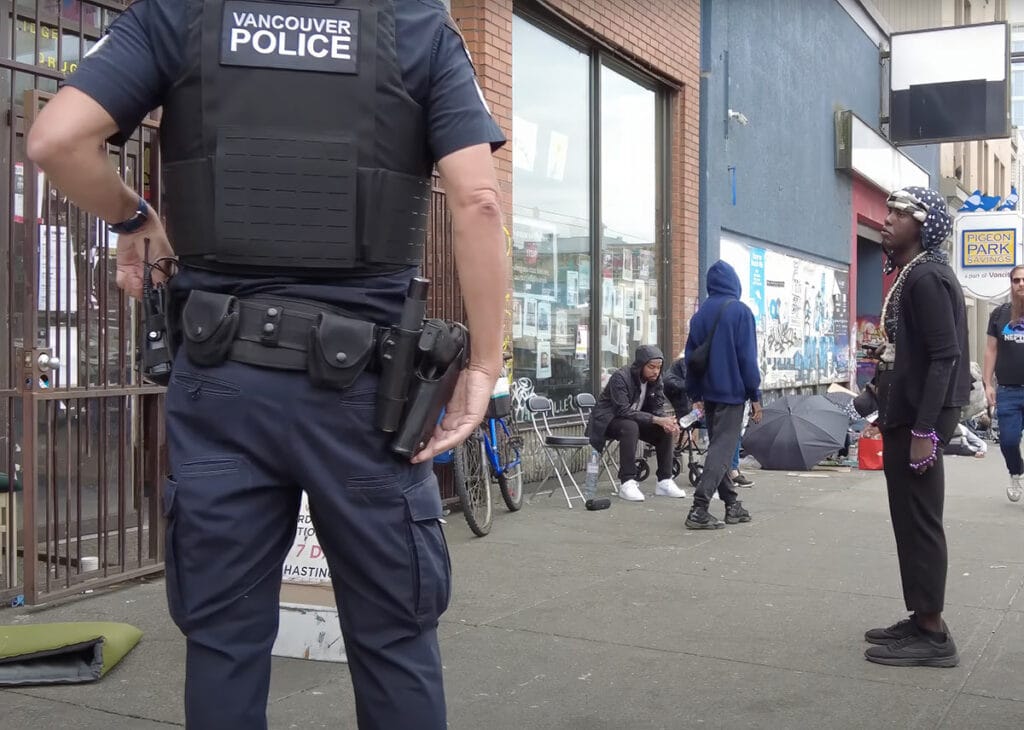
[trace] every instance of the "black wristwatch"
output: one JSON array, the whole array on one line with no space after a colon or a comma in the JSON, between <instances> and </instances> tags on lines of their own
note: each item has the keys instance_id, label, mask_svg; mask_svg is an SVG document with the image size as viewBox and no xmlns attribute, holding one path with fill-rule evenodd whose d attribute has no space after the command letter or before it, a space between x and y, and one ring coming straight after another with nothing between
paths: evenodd
<instances>
[{"instance_id":1,"label":"black wristwatch","mask_svg":"<svg viewBox=\"0 0 1024 730\"><path fill-rule=\"evenodd\" d=\"M136 211L131 217L124 221L109 226L110 231L117 234L130 234L139 230L148 221L148 207L144 198L140 195L138 206Z\"/></svg>"}]
</instances>

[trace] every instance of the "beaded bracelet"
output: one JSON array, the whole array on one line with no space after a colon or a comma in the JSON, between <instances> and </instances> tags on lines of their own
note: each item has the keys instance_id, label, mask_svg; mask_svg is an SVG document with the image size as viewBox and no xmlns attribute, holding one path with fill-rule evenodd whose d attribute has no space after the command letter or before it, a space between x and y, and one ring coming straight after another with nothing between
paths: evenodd
<instances>
[{"instance_id":1,"label":"beaded bracelet","mask_svg":"<svg viewBox=\"0 0 1024 730\"><path fill-rule=\"evenodd\" d=\"M916 438L929 439L932 441L932 451L929 456L917 462L909 462L910 468L914 470L931 466L937 460L939 439L937 434L934 429L924 432L915 430L911 430L911 435Z\"/></svg>"}]
</instances>

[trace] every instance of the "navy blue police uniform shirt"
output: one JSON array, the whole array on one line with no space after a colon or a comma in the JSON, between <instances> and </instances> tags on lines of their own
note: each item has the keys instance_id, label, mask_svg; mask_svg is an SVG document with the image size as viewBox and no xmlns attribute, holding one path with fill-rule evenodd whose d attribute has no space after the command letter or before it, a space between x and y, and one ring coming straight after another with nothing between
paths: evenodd
<instances>
[{"instance_id":1,"label":"navy blue police uniform shirt","mask_svg":"<svg viewBox=\"0 0 1024 730\"><path fill-rule=\"evenodd\" d=\"M503 145L506 139L487 109L461 37L443 22L446 12L439 0L394 0L397 52L406 91L425 109L429 144L435 162L456 150L488 142L494 150ZM179 0L136 0L115 22L65 83L90 96L112 116L120 131L111 141L119 143L131 135L148 113L161 105L165 94L178 79L183 68L186 31L185 1ZM414 267L392 274L331 280L273 276L233 276L182 266L172 285L176 291L195 289L230 293L240 296L264 294L312 299L334 304L382 325L397 322L409 280L418 270Z\"/></svg>"}]
</instances>

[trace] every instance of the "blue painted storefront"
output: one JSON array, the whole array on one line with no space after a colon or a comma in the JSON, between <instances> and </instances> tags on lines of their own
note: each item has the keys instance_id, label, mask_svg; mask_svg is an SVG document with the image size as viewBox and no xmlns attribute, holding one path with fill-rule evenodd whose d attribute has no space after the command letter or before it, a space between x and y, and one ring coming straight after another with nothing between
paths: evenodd
<instances>
[{"instance_id":1,"label":"blue painted storefront","mask_svg":"<svg viewBox=\"0 0 1024 730\"><path fill-rule=\"evenodd\" d=\"M859 315L877 309L881 288L881 254L872 242L858 239L853 176L835 169L835 112L848 108L877 131L885 81L877 45L837 0L702 0L702 31L700 259L702 277L711 263L747 246L752 261L761 261L760 249L791 257L793 272L806 270L815 283L806 285L810 318L796 325L788 359L776 363L794 370L798 386L837 378L812 369L826 363L825 347L852 354L850 330ZM820 277L813 265L825 265L830 277L847 283L822 286L816 296L836 300L836 335L828 345L813 323L817 318L812 293ZM933 188L938 181L939 147L902 148L931 175ZM759 336L765 336L780 305L785 311L790 303L780 299L769 313L773 293L767 290L759 321ZM827 293L846 285L845 305ZM849 307L846 326L837 324L843 306ZM885 197L883 191L871 189L868 194Z\"/></svg>"}]
</instances>

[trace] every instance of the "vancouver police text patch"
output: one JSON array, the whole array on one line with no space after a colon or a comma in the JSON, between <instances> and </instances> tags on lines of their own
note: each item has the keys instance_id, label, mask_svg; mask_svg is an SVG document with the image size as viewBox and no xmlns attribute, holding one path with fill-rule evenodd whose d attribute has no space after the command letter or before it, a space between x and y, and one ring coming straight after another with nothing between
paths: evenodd
<instances>
[{"instance_id":1,"label":"vancouver police text patch","mask_svg":"<svg viewBox=\"0 0 1024 730\"><path fill-rule=\"evenodd\" d=\"M359 30L359 11L354 9L284 3L268 3L239 0L227 0L224 4L220 61L224 65L315 71L350 74L356 74Z\"/></svg>"}]
</instances>

